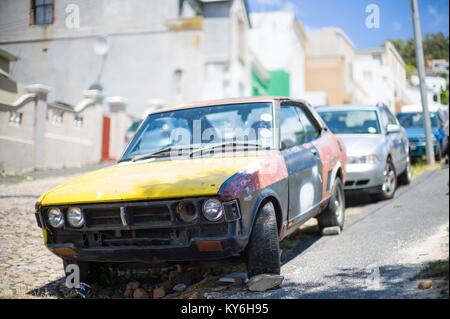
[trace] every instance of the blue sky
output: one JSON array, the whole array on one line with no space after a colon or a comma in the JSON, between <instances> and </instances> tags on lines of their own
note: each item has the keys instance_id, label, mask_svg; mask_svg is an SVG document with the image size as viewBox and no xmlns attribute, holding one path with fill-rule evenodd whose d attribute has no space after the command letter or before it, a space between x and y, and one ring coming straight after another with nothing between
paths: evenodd
<instances>
[{"instance_id":1,"label":"blue sky","mask_svg":"<svg viewBox=\"0 0 450 319\"><path fill-rule=\"evenodd\" d=\"M352 40L358 49L377 47L388 39L393 38L407 39L413 35L410 0L248 0L251 12L268 11L282 9L288 7L292 8L296 13L297 18L301 21L307 30L312 30L328 26L336 26L342 28ZM448 36L449 22L449 0L418 0L421 21L422 33L442 32ZM370 4L376 4L380 9L380 29L368 29L364 23L368 14L365 7Z\"/></svg>"}]
</instances>

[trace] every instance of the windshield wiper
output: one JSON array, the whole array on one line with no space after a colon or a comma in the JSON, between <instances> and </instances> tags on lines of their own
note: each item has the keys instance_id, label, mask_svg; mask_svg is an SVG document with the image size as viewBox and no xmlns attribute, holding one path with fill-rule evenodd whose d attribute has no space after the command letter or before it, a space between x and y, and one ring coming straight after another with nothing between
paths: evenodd
<instances>
[{"instance_id":1,"label":"windshield wiper","mask_svg":"<svg viewBox=\"0 0 450 319\"><path fill-rule=\"evenodd\" d=\"M151 152L135 156L131 159L133 162L141 160L153 158L158 156L159 155L177 150L183 149L183 147L171 145L168 145L156 151Z\"/></svg>"},{"instance_id":2,"label":"windshield wiper","mask_svg":"<svg viewBox=\"0 0 450 319\"><path fill-rule=\"evenodd\" d=\"M265 148L264 146L258 143L235 142L234 142L223 142L225 143L216 144L209 146L207 146L193 151L188 155L191 157L198 153L202 153L206 151L210 151L216 148L224 148L228 146L236 147L239 146L248 146L256 148Z\"/></svg>"}]
</instances>

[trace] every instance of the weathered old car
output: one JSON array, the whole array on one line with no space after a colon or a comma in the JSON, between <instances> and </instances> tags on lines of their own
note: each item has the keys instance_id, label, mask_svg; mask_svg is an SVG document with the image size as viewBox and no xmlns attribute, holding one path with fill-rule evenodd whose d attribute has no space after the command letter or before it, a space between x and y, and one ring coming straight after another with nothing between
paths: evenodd
<instances>
[{"instance_id":1,"label":"weathered old car","mask_svg":"<svg viewBox=\"0 0 450 319\"><path fill-rule=\"evenodd\" d=\"M310 219L316 216L320 228L344 226L344 191L346 159L344 144L330 132L321 119L305 102L281 98L252 98L219 100L180 106L148 115L116 164L82 176L59 186L42 195L36 205L36 216L47 247L67 264L78 264L81 276L86 283L100 263L144 263L220 259L235 256L245 257L249 276L262 273L280 273L280 254L279 241Z\"/></svg>"}]
</instances>

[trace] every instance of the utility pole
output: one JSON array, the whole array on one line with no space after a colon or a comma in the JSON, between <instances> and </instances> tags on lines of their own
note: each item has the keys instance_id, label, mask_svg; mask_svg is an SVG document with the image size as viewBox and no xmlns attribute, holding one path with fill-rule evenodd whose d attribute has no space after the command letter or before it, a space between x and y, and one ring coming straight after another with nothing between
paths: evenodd
<instances>
[{"instance_id":1,"label":"utility pole","mask_svg":"<svg viewBox=\"0 0 450 319\"><path fill-rule=\"evenodd\" d=\"M414 32L416 48L416 58L417 66L420 82L420 88L422 105L423 111L424 125L426 141L426 150L427 162L430 166L435 163L435 160L433 146L433 139L431 125L430 115L428 106L427 91L425 73L424 57L421 31L419 15L418 2L417 0L411 0L411 4L413 16L413 20Z\"/></svg>"}]
</instances>

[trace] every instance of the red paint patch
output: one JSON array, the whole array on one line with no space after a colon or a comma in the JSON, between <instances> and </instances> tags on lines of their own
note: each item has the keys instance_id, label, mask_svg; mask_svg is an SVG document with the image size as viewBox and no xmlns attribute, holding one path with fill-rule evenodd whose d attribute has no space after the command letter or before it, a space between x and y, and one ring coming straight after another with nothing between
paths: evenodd
<instances>
[{"instance_id":1,"label":"red paint patch","mask_svg":"<svg viewBox=\"0 0 450 319\"><path fill-rule=\"evenodd\" d=\"M219 192L220 195L227 199L238 198L248 196L257 191L271 185L288 177L288 171L284 160L280 152L271 150L273 151L266 151L260 160L259 160L243 171L236 174L223 184Z\"/></svg>"}]
</instances>

